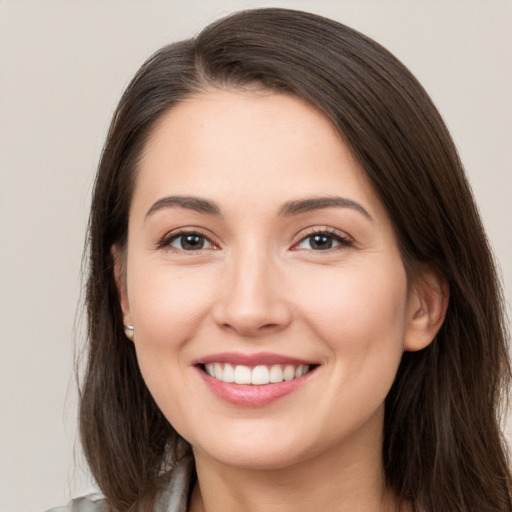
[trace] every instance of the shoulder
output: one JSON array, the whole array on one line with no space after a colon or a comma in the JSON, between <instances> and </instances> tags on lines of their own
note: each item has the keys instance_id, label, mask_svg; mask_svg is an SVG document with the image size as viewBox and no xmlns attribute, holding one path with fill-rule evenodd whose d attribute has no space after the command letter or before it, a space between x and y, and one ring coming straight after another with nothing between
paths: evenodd
<instances>
[{"instance_id":1,"label":"shoulder","mask_svg":"<svg viewBox=\"0 0 512 512\"><path fill-rule=\"evenodd\" d=\"M190 494L195 478L195 470L194 461L191 456L186 456L181 459L166 473L169 477L164 490L159 494L155 511L176 512L186 512L188 502ZM105 497L100 493L96 493L74 499L66 505L49 509L45 512L110 512Z\"/></svg>"},{"instance_id":2,"label":"shoulder","mask_svg":"<svg viewBox=\"0 0 512 512\"><path fill-rule=\"evenodd\" d=\"M108 512L108 508L105 498L100 494L92 494L90 495L74 499L67 505L50 509L45 512Z\"/></svg>"}]
</instances>

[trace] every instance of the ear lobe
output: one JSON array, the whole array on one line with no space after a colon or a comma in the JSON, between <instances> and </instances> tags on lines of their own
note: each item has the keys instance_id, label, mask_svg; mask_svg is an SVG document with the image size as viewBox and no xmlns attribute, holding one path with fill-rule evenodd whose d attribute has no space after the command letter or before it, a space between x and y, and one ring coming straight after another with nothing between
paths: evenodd
<instances>
[{"instance_id":1,"label":"ear lobe","mask_svg":"<svg viewBox=\"0 0 512 512\"><path fill-rule=\"evenodd\" d=\"M128 299L127 292L126 280L125 257L121 250L118 246L114 245L111 249L111 253L114 263L114 276L118 292L121 307L123 314L123 323L126 325L131 325L132 323Z\"/></svg>"},{"instance_id":2,"label":"ear lobe","mask_svg":"<svg viewBox=\"0 0 512 512\"><path fill-rule=\"evenodd\" d=\"M404 351L418 351L426 347L432 342L442 325L445 318L449 300L449 287L445 278L438 272L431 269L427 269L419 274L412 284L409 299L409 307L404 347Z\"/></svg>"}]
</instances>

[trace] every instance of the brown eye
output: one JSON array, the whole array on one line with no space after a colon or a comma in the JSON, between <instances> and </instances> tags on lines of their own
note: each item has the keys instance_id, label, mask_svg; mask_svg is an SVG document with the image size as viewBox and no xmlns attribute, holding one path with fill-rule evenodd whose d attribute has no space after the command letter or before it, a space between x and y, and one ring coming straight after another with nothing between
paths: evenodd
<instances>
[{"instance_id":1,"label":"brown eye","mask_svg":"<svg viewBox=\"0 0 512 512\"><path fill-rule=\"evenodd\" d=\"M316 234L318 235L313 235L309 237L309 243L312 249L317 250L328 249L332 248L334 241L332 237L324 235Z\"/></svg>"},{"instance_id":2,"label":"brown eye","mask_svg":"<svg viewBox=\"0 0 512 512\"><path fill-rule=\"evenodd\" d=\"M196 233L183 233L175 236L170 239L166 245L167 245L175 249L187 251L196 251L204 249L208 249L213 247L212 243L204 236L200 234Z\"/></svg>"},{"instance_id":3,"label":"brown eye","mask_svg":"<svg viewBox=\"0 0 512 512\"><path fill-rule=\"evenodd\" d=\"M299 250L308 250L321 251L341 247L346 247L351 245L351 242L347 239L337 234L328 232L316 232L304 238L294 247Z\"/></svg>"}]
</instances>

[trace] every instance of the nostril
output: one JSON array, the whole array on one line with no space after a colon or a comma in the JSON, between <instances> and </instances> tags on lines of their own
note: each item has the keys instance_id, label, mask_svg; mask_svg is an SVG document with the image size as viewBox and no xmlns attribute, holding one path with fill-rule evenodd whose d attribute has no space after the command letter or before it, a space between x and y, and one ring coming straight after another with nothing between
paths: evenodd
<instances>
[{"instance_id":1,"label":"nostril","mask_svg":"<svg viewBox=\"0 0 512 512\"><path fill-rule=\"evenodd\" d=\"M231 323L225 322L220 326L225 330L230 331L244 337L251 337L258 336L271 333L282 328L281 324L275 323L267 323L263 324L256 322L249 322L235 322Z\"/></svg>"},{"instance_id":2,"label":"nostril","mask_svg":"<svg viewBox=\"0 0 512 512\"><path fill-rule=\"evenodd\" d=\"M231 281L220 295L212 311L214 320L222 329L234 332L240 335L249 337L269 333L280 329L289 324L291 317L289 306L284 295L281 290L276 289L276 279L269 280L268 275L252 272L246 267L231 277Z\"/></svg>"}]
</instances>

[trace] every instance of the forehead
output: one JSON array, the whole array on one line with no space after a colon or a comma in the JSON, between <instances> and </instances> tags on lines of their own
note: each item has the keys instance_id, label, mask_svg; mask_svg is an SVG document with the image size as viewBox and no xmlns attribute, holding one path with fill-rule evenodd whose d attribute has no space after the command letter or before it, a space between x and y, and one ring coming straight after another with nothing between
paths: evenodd
<instances>
[{"instance_id":1,"label":"forehead","mask_svg":"<svg viewBox=\"0 0 512 512\"><path fill-rule=\"evenodd\" d=\"M261 197L285 200L283 196L324 195L328 193L350 194L355 200L376 199L364 173L340 135L326 116L308 104L293 96L259 91L237 91L215 90L189 97L163 115L154 128L145 147L139 166L134 201L139 196L149 196L156 201L158 195L175 194L191 194L204 196L221 195L224 199L239 200Z\"/></svg>"},{"instance_id":2,"label":"forehead","mask_svg":"<svg viewBox=\"0 0 512 512\"><path fill-rule=\"evenodd\" d=\"M282 153L287 149L286 142L301 142L304 149L307 140L310 144L317 144L323 139L327 143L333 143L343 150L348 149L341 136L324 114L314 107L292 95L277 93L265 90L231 89L233 90L216 89L189 96L168 111L158 120L148 140L143 156L147 157L149 153L162 149L161 144L167 145L174 142L186 150L187 146L183 144L191 140L207 145L204 149L223 149L228 137L234 142L236 136L237 148L232 143L230 148L233 153L253 148L257 144L261 144L260 149L272 149L272 145L268 143L268 138L279 134ZM201 155L194 151L196 157Z\"/></svg>"}]
</instances>

